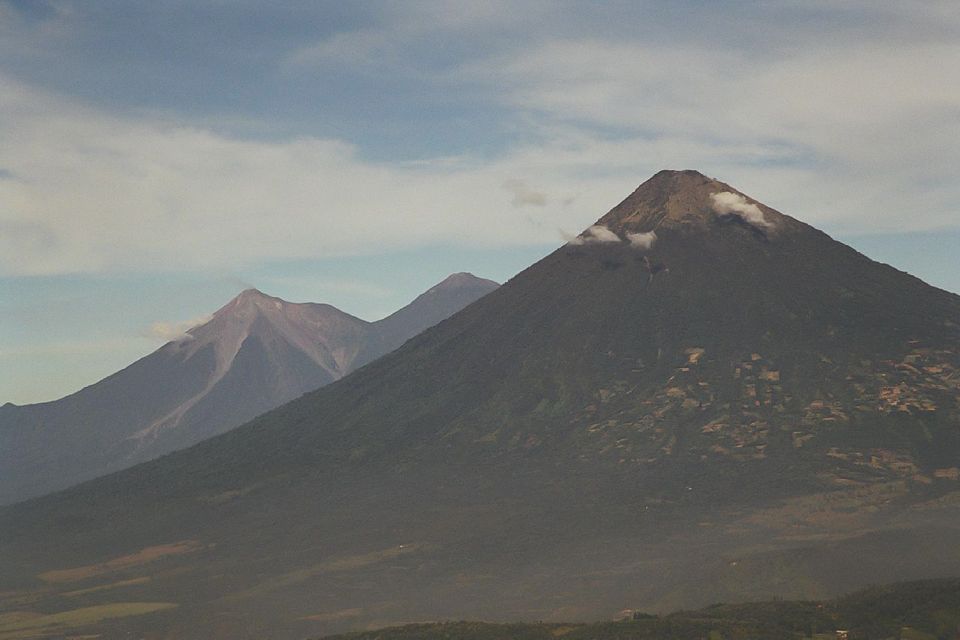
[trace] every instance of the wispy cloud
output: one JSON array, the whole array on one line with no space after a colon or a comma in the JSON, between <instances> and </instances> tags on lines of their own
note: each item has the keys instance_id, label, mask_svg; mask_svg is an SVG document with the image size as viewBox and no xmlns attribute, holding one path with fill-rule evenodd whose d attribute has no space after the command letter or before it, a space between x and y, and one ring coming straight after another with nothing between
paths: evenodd
<instances>
[{"instance_id":1,"label":"wispy cloud","mask_svg":"<svg viewBox=\"0 0 960 640\"><path fill-rule=\"evenodd\" d=\"M391 4L373 20L267 55L273 71L295 63L318 93L329 73L351 71L351 83L362 80L344 60L377 66L387 57L406 70L433 64L409 93L427 92L463 121L476 112L520 136L502 134L494 152L472 154L469 146L445 153L459 161L370 161L362 142L311 136L313 122L290 137L242 137L176 114L99 107L0 76L0 166L18 179L0 181L0 228L16 232L0 234L0 274L43 274L137 270L230 268L272 260L359 254L434 244L486 246L551 242L551 228L582 228L658 168L698 168L805 220L843 232L896 230L903 226L901 211L910 209L912 229L955 227L960 147L950 142L960 137L960 24L950 3L924 3L907 11L859 1L840 9L826 2L716 10L670 7L662 21L639 26L614 10L558 12L548 3L530 3L515 17L510 2L468 9L456 3ZM408 102L396 105L397 130L427 131L433 124ZM396 77L373 74L363 90L394 88ZM34 32L14 21L1 27L24 37ZM804 21L783 21L798 10ZM518 206L538 217L516 216Z\"/></svg>"},{"instance_id":2,"label":"wispy cloud","mask_svg":"<svg viewBox=\"0 0 960 640\"><path fill-rule=\"evenodd\" d=\"M347 64L356 65L385 64L397 57L389 55L394 45L390 33L382 30L365 29L355 31L338 33L316 43L301 48L292 53L286 60L287 65L297 67L310 67Z\"/></svg>"},{"instance_id":3,"label":"wispy cloud","mask_svg":"<svg viewBox=\"0 0 960 640\"><path fill-rule=\"evenodd\" d=\"M532 189L525 181L517 179L509 179L503 183L503 187L513 195L512 204L516 207L520 207L528 205L542 207L547 205L547 198L546 194Z\"/></svg>"},{"instance_id":4,"label":"wispy cloud","mask_svg":"<svg viewBox=\"0 0 960 640\"><path fill-rule=\"evenodd\" d=\"M164 342L177 341L186 341L195 338L188 332L192 329L211 321L212 315L205 315L187 321L179 322L165 322L161 321L151 324L145 333L145 336Z\"/></svg>"},{"instance_id":5,"label":"wispy cloud","mask_svg":"<svg viewBox=\"0 0 960 640\"><path fill-rule=\"evenodd\" d=\"M473 63L467 69L478 81L505 88L500 97L508 106L531 114L541 126L577 127L582 137L611 151L597 158L607 167L621 163L617 155L648 135L655 138L646 147L664 168L698 168L808 221L850 231L869 226L896 229L898 211L907 208L920 212L911 222L915 229L957 225L953 204L960 196L953 168L960 165L960 148L946 142L960 135L960 25L946 20L939 35L930 23L915 27L916 40L905 23L889 25L882 38L859 32L819 47L799 46L760 56L749 46L718 45L707 37L652 44L631 39L557 38L534 43L524 51ZM729 25L747 43L751 38L745 26ZM618 133L613 142L604 134L612 129Z\"/></svg>"},{"instance_id":6,"label":"wispy cloud","mask_svg":"<svg viewBox=\"0 0 960 640\"><path fill-rule=\"evenodd\" d=\"M7 142L0 149L0 164L17 175L18 180L0 181L0 226L33 238L28 242L14 234L0 234L0 274L23 275L134 270L229 269L270 260L354 255L442 243L476 246L551 243L553 234L536 223L518 224L509 194L499 187L516 175L528 175L540 188L520 194L525 202L539 201L536 193L574 193L577 199L552 211L556 225L579 226L608 204L611 193L624 193L637 183L634 170L618 175L585 171L595 161L568 148L523 147L492 162L439 163L420 166L378 164L358 158L354 147L339 140L304 138L287 141L246 140L158 118L110 115L0 76L5 101L0 106L0 133Z\"/></svg>"}]
</instances>

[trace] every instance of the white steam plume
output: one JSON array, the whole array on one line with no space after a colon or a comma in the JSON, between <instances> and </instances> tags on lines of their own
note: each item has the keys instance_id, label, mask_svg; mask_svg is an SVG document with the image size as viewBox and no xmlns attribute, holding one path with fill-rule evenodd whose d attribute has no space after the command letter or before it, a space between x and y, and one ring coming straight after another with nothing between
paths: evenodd
<instances>
[{"instance_id":1,"label":"white steam plume","mask_svg":"<svg viewBox=\"0 0 960 640\"><path fill-rule=\"evenodd\" d=\"M561 234L567 240L568 244L574 245L593 244L620 242L621 238L614 232L602 225L593 225L578 236L572 236L562 231Z\"/></svg>"},{"instance_id":2,"label":"white steam plume","mask_svg":"<svg viewBox=\"0 0 960 640\"><path fill-rule=\"evenodd\" d=\"M647 232L627 233L627 239L631 247L641 250L649 250L657 240L657 236L655 231L649 231Z\"/></svg>"},{"instance_id":3,"label":"white steam plume","mask_svg":"<svg viewBox=\"0 0 960 640\"><path fill-rule=\"evenodd\" d=\"M158 339L165 342L176 341L188 341L195 338L188 331L197 326L204 324L209 321L212 317L211 315L206 315L182 322L171 323L159 321L152 324L146 332L147 337Z\"/></svg>"},{"instance_id":4,"label":"white steam plume","mask_svg":"<svg viewBox=\"0 0 960 640\"><path fill-rule=\"evenodd\" d=\"M765 219L763 212L756 204L749 203L744 196L731 192L719 192L711 195L714 210L723 215L736 215L745 222L757 228L773 228L773 224Z\"/></svg>"},{"instance_id":5,"label":"white steam plume","mask_svg":"<svg viewBox=\"0 0 960 640\"><path fill-rule=\"evenodd\" d=\"M587 241L590 242L601 243L620 242L621 240L617 234L606 227L602 225L594 225L589 227L586 233Z\"/></svg>"}]
</instances>

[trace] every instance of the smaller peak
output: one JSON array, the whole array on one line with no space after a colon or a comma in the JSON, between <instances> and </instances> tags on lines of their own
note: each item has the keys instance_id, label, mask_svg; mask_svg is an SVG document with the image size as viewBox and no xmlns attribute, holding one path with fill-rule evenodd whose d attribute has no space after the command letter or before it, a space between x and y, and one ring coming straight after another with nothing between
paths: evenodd
<instances>
[{"instance_id":1,"label":"smaller peak","mask_svg":"<svg viewBox=\"0 0 960 640\"><path fill-rule=\"evenodd\" d=\"M480 278L468 272L459 272L450 275L430 289L433 291L478 286L487 286L491 288L499 287L499 284L491 280Z\"/></svg>"},{"instance_id":2,"label":"smaller peak","mask_svg":"<svg viewBox=\"0 0 960 640\"><path fill-rule=\"evenodd\" d=\"M279 307L286 302L279 298L264 293L258 289L254 288L249 288L244 290L223 307L218 313L228 311L237 311L255 308Z\"/></svg>"},{"instance_id":3,"label":"smaller peak","mask_svg":"<svg viewBox=\"0 0 960 640\"><path fill-rule=\"evenodd\" d=\"M282 299L265 293L255 288L248 288L240 293L234 300L239 303L285 302Z\"/></svg>"},{"instance_id":4,"label":"smaller peak","mask_svg":"<svg viewBox=\"0 0 960 640\"><path fill-rule=\"evenodd\" d=\"M697 180L695 181L711 180L710 178L698 171L693 169L675 170L665 169L659 171L646 182L670 180Z\"/></svg>"},{"instance_id":5,"label":"smaller peak","mask_svg":"<svg viewBox=\"0 0 960 640\"><path fill-rule=\"evenodd\" d=\"M271 296L268 296L258 289L252 287L242 291L235 299L246 299L263 298L267 298Z\"/></svg>"},{"instance_id":6,"label":"smaller peak","mask_svg":"<svg viewBox=\"0 0 960 640\"><path fill-rule=\"evenodd\" d=\"M480 281L481 279L468 272L457 272L448 276L437 285L440 286L448 285L451 286L460 286Z\"/></svg>"}]
</instances>

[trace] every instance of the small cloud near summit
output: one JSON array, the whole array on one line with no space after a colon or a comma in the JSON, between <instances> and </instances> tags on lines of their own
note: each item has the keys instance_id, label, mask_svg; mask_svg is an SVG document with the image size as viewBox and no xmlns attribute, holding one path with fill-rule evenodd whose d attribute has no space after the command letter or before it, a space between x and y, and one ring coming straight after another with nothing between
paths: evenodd
<instances>
[{"instance_id":1,"label":"small cloud near summit","mask_svg":"<svg viewBox=\"0 0 960 640\"><path fill-rule=\"evenodd\" d=\"M602 225L593 225L578 236L571 236L561 230L561 233L570 245L597 244L620 242L620 237L614 232Z\"/></svg>"},{"instance_id":2,"label":"small cloud near summit","mask_svg":"<svg viewBox=\"0 0 960 640\"><path fill-rule=\"evenodd\" d=\"M146 337L157 339L167 342L176 341L176 342L192 340L193 336L188 331L211 320L213 316L209 315L204 315L187 321L171 323L161 321L153 323L145 333Z\"/></svg>"},{"instance_id":3,"label":"small cloud near summit","mask_svg":"<svg viewBox=\"0 0 960 640\"><path fill-rule=\"evenodd\" d=\"M568 244L576 246L588 244L604 244L625 242L632 248L642 250L650 250L658 238L654 231L630 233L626 233L626 239L622 239L618 234L603 225L593 225L578 236L574 236L561 230L561 234Z\"/></svg>"},{"instance_id":4,"label":"small cloud near summit","mask_svg":"<svg viewBox=\"0 0 960 640\"><path fill-rule=\"evenodd\" d=\"M731 192L718 192L711 195L714 210L721 215L734 215L754 227L765 229L772 228L773 224L765 219L763 212L756 204L748 202L744 196Z\"/></svg>"},{"instance_id":5,"label":"small cloud near summit","mask_svg":"<svg viewBox=\"0 0 960 640\"><path fill-rule=\"evenodd\" d=\"M658 238L654 230L649 232L627 233L627 239L631 247L642 250L647 250L651 248Z\"/></svg>"}]
</instances>

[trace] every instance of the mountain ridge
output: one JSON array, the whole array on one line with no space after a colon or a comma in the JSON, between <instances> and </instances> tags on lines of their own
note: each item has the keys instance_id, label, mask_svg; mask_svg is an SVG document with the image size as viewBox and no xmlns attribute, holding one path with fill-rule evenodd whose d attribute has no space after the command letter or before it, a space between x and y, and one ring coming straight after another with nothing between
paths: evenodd
<instances>
[{"instance_id":1,"label":"mountain ridge","mask_svg":"<svg viewBox=\"0 0 960 640\"><path fill-rule=\"evenodd\" d=\"M456 283L446 285L429 305L419 298L385 319L369 323L325 303L291 303L249 288L216 311L209 319L108 378L58 400L30 405L5 405L0 412L0 503L48 492L179 449L236 426L273 407L340 378L352 370L400 346L408 338L493 289L496 283L466 274ZM53 474L42 475L54 465Z\"/></svg>"},{"instance_id":2,"label":"mountain ridge","mask_svg":"<svg viewBox=\"0 0 960 640\"><path fill-rule=\"evenodd\" d=\"M728 189L702 176L665 174L643 192L666 196L623 205L617 217L597 220L607 233L588 230L479 301L408 341L401 348L335 382L196 447L46 498L0 510L0 558L7 557L5 587L28 592L45 572L100 563L178 540L193 540L202 551L167 560L167 566L190 572L190 580L132 571L155 579L140 595L182 606L164 617L163 630L189 637L254 637L260 632L295 638L407 618L566 619L601 616L631 605L663 610L749 596L824 597L872 582L960 574L960 429L960 299L868 258L801 223L775 217L750 198L712 198ZM657 227L654 242L634 243L628 234L654 232L652 216L618 229L616 222L644 207L672 223ZM349 623L322 615L359 608ZM763 224L768 217L796 232L778 233ZM78 543L64 550L61 535Z\"/></svg>"}]
</instances>

